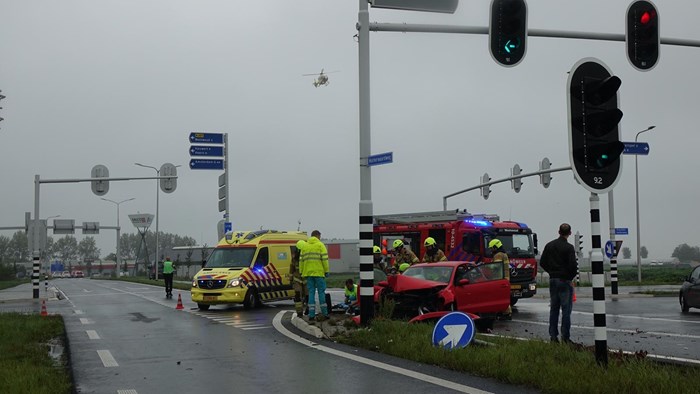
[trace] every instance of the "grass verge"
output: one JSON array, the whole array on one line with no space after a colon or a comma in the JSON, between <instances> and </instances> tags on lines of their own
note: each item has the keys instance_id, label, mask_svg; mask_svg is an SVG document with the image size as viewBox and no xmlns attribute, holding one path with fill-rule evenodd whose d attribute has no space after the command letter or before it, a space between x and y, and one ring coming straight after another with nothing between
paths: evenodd
<instances>
[{"instance_id":1,"label":"grass verge","mask_svg":"<svg viewBox=\"0 0 700 394\"><path fill-rule=\"evenodd\" d=\"M21 284L28 283L31 281L28 279L13 279L11 280L4 280L0 281L0 290L1 290L14 287L19 285Z\"/></svg>"},{"instance_id":2,"label":"grass verge","mask_svg":"<svg viewBox=\"0 0 700 394\"><path fill-rule=\"evenodd\" d=\"M411 324L383 319L375 319L369 329L357 329L337 338L339 342L399 357L475 375L497 379L505 383L530 387L549 393L688 393L689 385L696 378L700 368L658 364L649 360L630 357L623 358L611 353L607 369L597 365L593 352L574 348L569 346L538 341L521 341L512 339L484 337L479 339L494 343L498 346L485 346L471 345L466 348L451 351L431 346L433 324Z\"/></svg>"},{"instance_id":3,"label":"grass verge","mask_svg":"<svg viewBox=\"0 0 700 394\"><path fill-rule=\"evenodd\" d=\"M66 366L65 354L58 364L49 354L49 342L59 339L61 343L65 343L65 331L62 316L51 316L45 317L15 313L2 313L0 317L0 386L3 393L72 393L72 384L70 374Z\"/></svg>"}]
</instances>

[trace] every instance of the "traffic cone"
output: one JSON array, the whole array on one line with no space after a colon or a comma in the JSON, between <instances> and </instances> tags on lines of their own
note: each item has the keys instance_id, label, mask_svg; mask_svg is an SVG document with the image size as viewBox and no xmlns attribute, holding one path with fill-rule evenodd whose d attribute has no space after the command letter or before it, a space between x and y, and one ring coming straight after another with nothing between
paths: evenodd
<instances>
[{"instance_id":1,"label":"traffic cone","mask_svg":"<svg viewBox=\"0 0 700 394\"><path fill-rule=\"evenodd\" d=\"M178 296L178 300L177 305L175 309L177 310L181 310L184 309L181 298L181 294L179 292Z\"/></svg>"},{"instance_id":2,"label":"traffic cone","mask_svg":"<svg viewBox=\"0 0 700 394\"><path fill-rule=\"evenodd\" d=\"M572 302L576 302L577 299L575 289L575 285L572 284L572 289L573 297Z\"/></svg>"},{"instance_id":3,"label":"traffic cone","mask_svg":"<svg viewBox=\"0 0 700 394\"><path fill-rule=\"evenodd\" d=\"M43 317L48 316L45 300L42 300L42 304L41 311L40 315Z\"/></svg>"}]
</instances>

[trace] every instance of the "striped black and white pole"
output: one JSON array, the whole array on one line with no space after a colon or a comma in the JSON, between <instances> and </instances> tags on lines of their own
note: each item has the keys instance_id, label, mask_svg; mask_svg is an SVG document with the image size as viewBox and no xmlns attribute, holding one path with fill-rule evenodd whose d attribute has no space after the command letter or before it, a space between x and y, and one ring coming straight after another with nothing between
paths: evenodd
<instances>
[{"instance_id":1,"label":"striped black and white pole","mask_svg":"<svg viewBox=\"0 0 700 394\"><path fill-rule=\"evenodd\" d=\"M618 294L618 281L617 258L618 250L616 250L617 246L615 241L616 239L615 229L614 212L614 201L613 190L608 191L609 218L610 240L612 241L613 247L613 255L610 259L611 290L611 294L616 295Z\"/></svg>"},{"instance_id":2,"label":"striped black and white pole","mask_svg":"<svg viewBox=\"0 0 700 394\"><path fill-rule=\"evenodd\" d=\"M360 201L359 232L360 260L360 317L362 325L368 325L374 316L374 282L373 259L373 224L372 205L371 201Z\"/></svg>"},{"instance_id":3,"label":"striped black and white pole","mask_svg":"<svg viewBox=\"0 0 700 394\"><path fill-rule=\"evenodd\" d=\"M604 267L603 256L601 246L601 235L599 201L599 196L595 193L591 193L590 199L590 207L591 229L592 241L591 246L592 250L591 257L592 283L593 305L594 324L595 354L596 360L600 365L607 366L608 357L607 342L605 301Z\"/></svg>"},{"instance_id":4,"label":"striped black and white pole","mask_svg":"<svg viewBox=\"0 0 700 394\"><path fill-rule=\"evenodd\" d=\"M45 285L45 292L48 293L48 275L45 271L44 275Z\"/></svg>"},{"instance_id":5,"label":"striped black and white pole","mask_svg":"<svg viewBox=\"0 0 700 394\"><path fill-rule=\"evenodd\" d=\"M38 300L40 293L40 255L39 251L35 250L33 256L32 284L33 290L33 298Z\"/></svg>"}]
</instances>

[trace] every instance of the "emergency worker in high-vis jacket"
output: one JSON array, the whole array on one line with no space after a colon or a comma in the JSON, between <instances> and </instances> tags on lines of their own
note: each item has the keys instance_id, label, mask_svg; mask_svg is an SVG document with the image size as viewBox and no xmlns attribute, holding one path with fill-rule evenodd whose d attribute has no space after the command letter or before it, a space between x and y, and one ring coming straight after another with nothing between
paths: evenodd
<instances>
[{"instance_id":1,"label":"emergency worker in high-vis jacket","mask_svg":"<svg viewBox=\"0 0 700 394\"><path fill-rule=\"evenodd\" d=\"M430 263L443 261L447 261L447 258L443 251L439 249L434 238L429 237L424 240L424 245L426 249L426 252L423 257L422 262L425 263Z\"/></svg>"},{"instance_id":2,"label":"emergency worker in high-vis jacket","mask_svg":"<svg viewBox=\"0 0 700 394\"><path fill-rule=\"evenodd\" d=\"M295 308L298 317L303 317L304 308L307 301L308 293L307 286L305 280L302 276L300 268L300 260L301 252L307 244L304 240L299 240L296 245L296 249L292 257L290 268L290 273L292 276L292 283L295 294L294 298Z\"/></svg>"},{"instance_id":3,"label":"emergency worker in high-vis jacket","mask_svg":"<svg viewBox=\"0 0 700 394\"><path fill-rule=\"evenodd\" d=\"M510 281L510 267L508 255L504 251L502 242L497 239L492 239L488 245L491 250L493 254L492 261L495 262L502 262L504 271L504 277ZM502 312L506 319L512 319L512 309L510 304L507 309L503 312Z\"/></svg>"},{"instance_id":4,"label":"emergency worker in high-vis jacket","mask_svg":"<svg viewBox=\"0 0 700 394\"><path fill-rule=\"evenodd\" d=\"M325 246L320 240L321 234L319 230L315 230L311 233L311 237L307 240L307 244L302 250L300 258L300 268L302 277L306 278L309 295L308 303L309 311L309 320L314 319L322 321L329 317L329 313L325 297L326 284L325 279L329 274L328 252ZM316 293L318 293L318 297L322 315L316 318Z\"/></svg>"},{"instance_id":5,"label":"emergency worker in high-vis jacket","mask_svg":"<svg viewBox=\"0 0 700 394\"><path fill-rule=\"evenodd\" d=\"M418 257L410 249L406 248L402 240L398 239L393 242L393 246L395 253L395 267L400 267L402 263L407 263L411 265L419 263Z\"/></svg>"}]
</instances>

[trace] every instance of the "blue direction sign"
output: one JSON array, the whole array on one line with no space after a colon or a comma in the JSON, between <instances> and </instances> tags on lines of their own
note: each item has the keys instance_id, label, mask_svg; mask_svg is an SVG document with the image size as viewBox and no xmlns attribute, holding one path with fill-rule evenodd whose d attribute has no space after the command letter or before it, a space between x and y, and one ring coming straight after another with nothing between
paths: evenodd
<instances>
[{"instance_id":1,"label":"blue direction sign","mask_svg":"<svg viewBox=\"0 0 700 394\"><path fill-rule=\"evenodd\" d=\"M224 156L223 151L223 146L206 146L192 145L189 150L190 156L203 156L222 157Z\"/></svg>"},{"instance_id":2,"label":"blue direction sign","mask_svg":"<svg viewBox=\"0 0 700 394\"><path fill-rule=\"evenodd\" d=\"M433 345L448 349L462 348L467 346L472 340L475 334L475 328L473 320L467 314L460 312L452 312L442 317L437 323L433 331L432 338Z\"/></svg>"},{"instance_id":3,"label":"blue direction sign","mask_svg":"<svg viewBox=\"0 0 700 394\"><path fill-rule=\"evenodd\" d=\"M609 240L608 240L605 245L605 247L604 249L606 257L611 258L615 255L614 250L615 250L613 241Z\"/></svg>"},{"instance_id":4,"label":"blue direction sign","mask_svg":"<svg viewBox=\"0 0 700 394\"><path fill-rule=\"evenodd\" d=\"M190 159L190 169L196 170L200 169L205 170L224 170L224 160L218 159Z\"/></svg>"},{"instance_id":5,"label":"blue direction sign","mask_svg":"<svg viewBox=\"0 0 700 394\"><path fill-rule=\"evenodd\" d=\"M373 166L391 163L393 162L393 152L385 152L387 153L383 153L375 155L370 155L368 158L368 166Z\"/></svg>"},{"instance_id":6,"label":"blue direction sign","mask_svg":"<svg viewBox=\"0 0 700 394\"><path fill-rule=\"evenodd\" d=\"M623 154L632 155L648 155L650 147L648 143L642 142L624 142L624 149Z\"/></svg>"},{"instance_id":7,"label":"blue direction sign","mask_svg":"<svg viewBox=\"0 0 700 394\"><path fill-rule=\"evenodd\" d=\"M615 228L614 233L615 231L615 235L628 235L629 233L629 229L627 228Z\"/></svg>"},{"instance_id":8,"label":"blue direction sign","mask_svg":"<svg viewBox=\"0 0 700 394\"><path fill-rule=\"evenodd\" d=\"M190 143L199 143L220 144L224 143L223 133L205 133L191 132L189 138Z\"/></svg>"}]
</instances>

